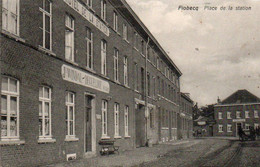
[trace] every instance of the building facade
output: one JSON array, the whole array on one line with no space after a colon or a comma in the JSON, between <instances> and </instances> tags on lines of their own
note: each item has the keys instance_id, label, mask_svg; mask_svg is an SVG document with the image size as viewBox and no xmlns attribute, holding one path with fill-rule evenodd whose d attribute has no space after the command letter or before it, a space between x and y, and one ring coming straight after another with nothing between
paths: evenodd
<instances>
[{"instance_id":1,"label":"building facade","mask_svg":"<svg viewBox=\"0 0 260 167\"><path fill-rule=\"evenodd\" d=\"M177 119L177 138L180 139L184 139L191 138L193 135L193 121L192 114L193 102L190 97L189 94L185 93L181 93L180 104L180 113L176 115L180 118Z\"/></svg>"},{"instance_id":2,"label":"building facade","mask_svg":"<svg viewBox=\"0 0 260 167\"><path fill-rule=\"evenodd\" d=\"M243 130L248 131L250 127L256 128L259 127L260 121L259 115L260 113L260 99L251 93L246 90L239 90L234 93L221 102L219 100L219 104L214 105L214 111L216 123L214 126L214 133L213 131L214 136L223 136L238 137L238 128L242 128Z\"/></svg>"},{"instance_id":3,"label":"building facade","mask_svg":"<svg viewBox=\"0 0 260 167\"><path fill-rule=\"evenodd\" d=\"M185 109L180 110L181 95L180 90L180 80L181 72L150 32L124 0L62 0L58 1L44 0L36 0L32 1L26 0L2 0L0 4L1 10L1 62L1 82L0 159L3 166L33 166L64 161L70 158L85 158L97 155L101 148L97 143L103 139L115 140L116 145L120 146L120 151L171 140L176 138L178 119L183 111L185 115L191 112Z\"/></svg>"}]
</instances>

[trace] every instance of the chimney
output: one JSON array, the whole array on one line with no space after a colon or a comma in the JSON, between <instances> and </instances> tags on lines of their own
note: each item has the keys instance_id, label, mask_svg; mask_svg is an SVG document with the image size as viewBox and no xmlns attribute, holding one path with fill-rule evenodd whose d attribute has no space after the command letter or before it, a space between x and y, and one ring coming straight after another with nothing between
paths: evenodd
<instances>
[{"instance_id":1,"label":"chimney","mask_svg":"<svg viewBox=\"0 0 260 167\"><path fill-rule=\"evenodd\" d=\"M221 101L219 97L219 95L217 101L218 104L222 102Z\"/></svg>"}]
</instances>

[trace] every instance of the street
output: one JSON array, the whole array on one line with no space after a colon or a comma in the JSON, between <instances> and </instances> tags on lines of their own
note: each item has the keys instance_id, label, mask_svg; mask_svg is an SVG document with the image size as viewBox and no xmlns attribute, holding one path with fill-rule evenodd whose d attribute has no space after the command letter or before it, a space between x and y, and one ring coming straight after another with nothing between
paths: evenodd
<instances>
[{"instance_id":1,"label":"street","mask_svg":"<svg viewBox=\"0 0 260 167\"><path fill-rule=\"evenodd\" d=\"M117 154L108 156L96 157L88 159L82 159L74 161L57 164L49 165L52 166L62 167L65 166L99 166L121 166L144 167L164 167L166 166L177 167L240 167L244 166L251 167L255 167L259 166L260 162L260 141L248 141L242 142L235 140L219 139L215 139L194 139L185 141L170 142L162 144L157 145L151 148L144 147L135 149L130 151L121 152L118 156Z\"/></svg>"},{"instance_id":2,"label":"street","mask_svg":"<svg viewBox=\"0 0 260 167\"><path fill-rule=\"evenodd\" d=\"M168 152L167 154L157 160L153 162L145 163L138 165L141 167L160 166L197 167L195 166L202 167L232 167L253 166L255 167L260 166L260 153L259 155L260 147L260 141L244 141L246 142L234 141L206 139L204 141L196 145L194 145L188 148L179 148L176 150Z\"/></svg>"}]
</instances>

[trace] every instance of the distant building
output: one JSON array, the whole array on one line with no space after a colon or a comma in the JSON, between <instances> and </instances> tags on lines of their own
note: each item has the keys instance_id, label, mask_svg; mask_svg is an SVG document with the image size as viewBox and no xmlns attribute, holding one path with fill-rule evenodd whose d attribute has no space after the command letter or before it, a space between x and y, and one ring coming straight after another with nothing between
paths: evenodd
<instances>
[{"instance_id":1,"label":"distant building","mask_svg":"<svg viewBox=\"0 0 260 167\"><path fill-rule=\"evenodd\" d=\"M214 136L231 136L235 137L238 136L237 131L238 133L238 128L241 127L245 130L249 130L250 126L255 128L259 127L260 119L259 117L260 113L260 99L248 91L246 90L239 90L234 93L221 102L219 100L219 104L214 105L214 113L216 121L216 123L214 126Z\"/></svg>"},{"instance_id":2,"label":"distant building","mask_svg":"<svg viewBox=\"0 0 260 167\"><path fill-rule=\"evenodd\" d=\"M194 120L193 128L195 137L208 137L213 136L213 127L215 123L215 120L213 118L204 116L198 116L200 117Z\"/></svg>"},{"instance_id":3,"label":"distant building","mask_svg":"<svg viewBox=\"0 0 260 167\"><path fill-rule=\"evenodd\" d=\"M192 137L193 124L192 113L193 102L190 97L188 93L181 93L180 108L180 112L177 117L177 138L180 139L184 139Z\"/></svg>"}]
</instances>

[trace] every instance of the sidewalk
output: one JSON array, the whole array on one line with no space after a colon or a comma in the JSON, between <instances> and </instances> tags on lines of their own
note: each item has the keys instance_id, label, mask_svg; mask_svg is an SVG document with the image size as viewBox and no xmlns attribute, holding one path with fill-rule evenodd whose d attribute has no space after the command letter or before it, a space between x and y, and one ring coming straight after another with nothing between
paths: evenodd
<instances>
[{"instance_id":1,"label":"sidewalk","mask_svg":"<svg viewBox=\"0 0 260 167\"><path fill-rule=\"evenodd\" d=\"M119 155L116 154L108 156L100 156L92 158L86 159L82 159L71 162L66 162L58 164L50 165L48 166L50 167L60 167L67 166L65 167L84 166L106 167L109 166L134 166L142 163L145 162L153 161L170 151L176 149L180 147L189 147L200 142L200 140L195 140L192 139L188 140L174 141L160 144L149 148L150 147L145 147L137 148L133 150L122 152L121 151Z\"/></svg>"}]
</instances>

